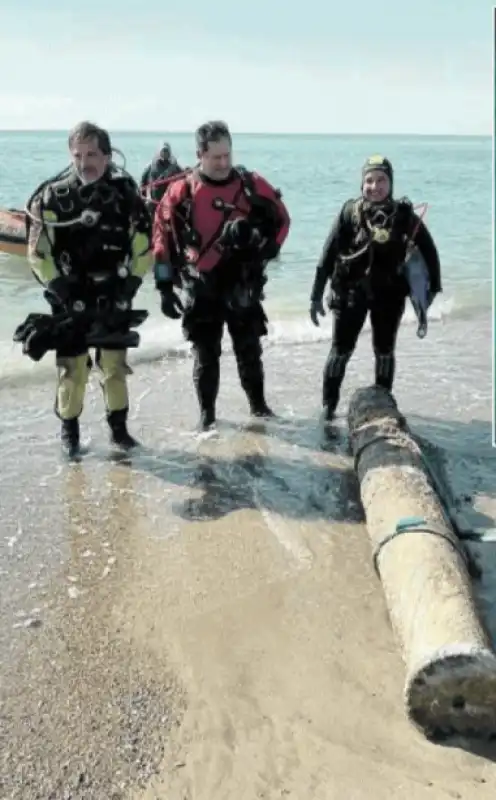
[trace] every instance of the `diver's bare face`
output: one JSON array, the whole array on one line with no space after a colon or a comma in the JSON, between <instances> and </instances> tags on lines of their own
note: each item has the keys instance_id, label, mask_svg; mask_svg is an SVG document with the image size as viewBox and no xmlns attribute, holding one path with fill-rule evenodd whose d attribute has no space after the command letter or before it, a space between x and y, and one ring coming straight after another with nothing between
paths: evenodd
<instances>
[{"instance_id":1,"label":"diver's bare face","mask_svg":"<svg viewBox=\"0 0 496 800\"><path fill-rule=\"evenodd\" d=\"M364 198L370 202L379 203L383 202L389 197L391 189L391 183L389 178L382 170L375 170L366 174L363 181L362 193Z\"/></svg>"},{"instance_id":2,"label":"diver's bare face","mask_svg":"<svg viewBox=\"0 0 496 800\"><path fill-rule=\"evenodd\" d=\"M109 164L110 156L103 153L100 149L96 138L90 138L90 139L74 142L70 150L73 164L78 174L84 183L90 183L100 179L105 172Z\"/></svg>"},{"instance_id":3,"label":"diver's bare face","mask_svg":"<svg viewBox=\"0 0 496 800\"><path fill-rule=\"evenodd\" d=\"M205 152L198 151L197 155L201 165L201 169L207 177L213 180L224 180L228 178L232 168L232 147L229 138L223 138L218 141L209 143L208 148Z\"/></svg>"}]
</instances>

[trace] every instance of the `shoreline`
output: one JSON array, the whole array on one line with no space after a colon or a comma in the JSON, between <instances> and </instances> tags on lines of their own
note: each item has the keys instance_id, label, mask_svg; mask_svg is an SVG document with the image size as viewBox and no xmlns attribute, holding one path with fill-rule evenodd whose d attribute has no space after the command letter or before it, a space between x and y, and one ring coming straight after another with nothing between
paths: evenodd
<instances>
[{"instance_id":1,"label":"shoreline","mask_svg":"<svg viewBox=\"0 0 496 800\"><path fill-rule=\"evenodd\" d=\"M483 338L491 335L492 317L489 309L477 307L479 312L474 316L472 308L464 307L455 312L431 320L427 339L421 344L415 337L415 322L411 312L403 324L399 336L399 360L406 356L411 362L416 353L421 360L423 351L427 347L431 353L436 351L429 346L435 338L448 345L453 337L460 342L473 333L473 324L476 319ZM129 350L129 364L139 369L145 366L179 360L188 360L190 356L188 343L184 341L179 326L172 326L160 316L152 316L138 329L142 341L138 348ZM306 317L290 317L286 319L271 319L269 327L269 334L263 341L264 353L284 349L293 350L308 347L310 352L320 350L319 359L324 363L331 335L331 325L327 316L318 329L308 323ZM8 360L0 373L0 394L21 391L25 387L40 387L55 378L54 354L49 352L40 362L34 363L22 354L20 346L12 343L9 348ZM370 325L368 319L359 339L358 351L370 346ZM223 354L232 353L231 343L226 332L223 341ZM321 366L316 371L315 380L320 381ZM357 362L355 357L351 363Z\"/></svg>"}]
</instances>

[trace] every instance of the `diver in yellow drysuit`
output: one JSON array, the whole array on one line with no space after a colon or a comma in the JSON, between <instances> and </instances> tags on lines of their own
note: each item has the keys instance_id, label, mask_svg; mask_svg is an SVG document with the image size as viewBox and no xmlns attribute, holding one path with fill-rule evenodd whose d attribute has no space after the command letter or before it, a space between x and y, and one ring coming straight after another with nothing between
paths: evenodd
<instances>
[{"instance_id":1,"label":"diver in yellow drysuit","mask_svg":"<svg viewBox=\"0 0 496 800\"><path fill-rule=\"evenodd\" d=\"M28 202L28 257L35 276L46 288L45 294L54 314L69 312L72 320L97 310L110 315L130 306L150 265L151 220L137 185L128 173L116 167L111 161L112 147L108 131L84 121L71 130L68 141L72 164L66 171L39 186ZM62 424L61 432L62 446L69 455L77 455L80 450L79 419L82 412L86 386L92 364L85 335L76 336L77 322L56 349L58 376L55 411ZM138 444L127 430L128 401L127 378L131 371L126 360L127 345L124 337L120 343L97 347L95 360L101 372L101 380L112 443L127 450Z\"/></svg>"}]
</instances>

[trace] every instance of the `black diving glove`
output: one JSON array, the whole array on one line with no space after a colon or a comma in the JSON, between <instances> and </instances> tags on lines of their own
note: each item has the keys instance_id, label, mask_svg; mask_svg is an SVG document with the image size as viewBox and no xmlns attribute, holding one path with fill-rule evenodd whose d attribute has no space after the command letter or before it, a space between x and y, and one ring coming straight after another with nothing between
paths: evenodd
<instances>
[{"instance_id":1,"label":"black diving glove","mask_svg":"<svg viewBox=\"0 0 496 800\"><path fill-rule=\"evenodd\" d=\"M319 326L320 324L318 317L324 317L326 314L323 304L322 300L317 300L311 301L310 308L310 317L312 322L315 326Z\"/></svg>"},{"instance_id":2,"label":"black diving glove","mask_svg":"<svg viewBox=\"0 0 496 800\"><path fill-rule=\"evenodd\" d=\"M178 319L182 316L184 309L183 305L179 297L174 290L174 285L171 281L166 283L158 283L157 288L160 293L161 299L161 310L164 315L165 316L173 320Z\"/></svg>"},{"instance_id":3,"label":"black diving glove","mask_svg":"<svg viewBox=\"0 0 496 800\"><path fill-rule=\"evenodd\" d=\"M61 276L58 276L47 283L46 290L47 299L51 302L51 299L64 307L68 305L72 297L71 287L67 279Z\"/></svg>"},{"instance_id":4,"label":"black diving glove","mask_svg":"<svg viewBox=\"0 0 496 800\"><path fill-rule=\"evenodd\" d=\"M277 242L269 240L270 241L265 242L260 249L260 256L264 261L268 261L277 258L280 252L280 246Z\"/></svg>"},{"instance_id":5,"label":"black diving glove","mask_svg":"<svg viewBox=\"0 0 496 800\"><path fill-rule=\"evenodd\" d=\"M252 226L246 218L238 218L236 219L227 221L224 226L221 234L217 242L217 244L224 248L237 251L241 250L245 250L249 248L253 245L254 232Z\"/></svg>"}]
</instances>

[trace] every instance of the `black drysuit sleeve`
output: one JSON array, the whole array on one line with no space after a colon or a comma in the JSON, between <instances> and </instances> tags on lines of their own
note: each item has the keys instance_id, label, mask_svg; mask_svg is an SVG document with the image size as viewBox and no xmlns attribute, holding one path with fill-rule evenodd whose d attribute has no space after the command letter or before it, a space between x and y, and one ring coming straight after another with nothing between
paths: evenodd
<instances>
[{"instance_id":1,"label":"black drysuit sleeve","mask_svg":"<svg viewBox=\"0 0 496 800\"><path fill-rule=\"evenodd\" d=\"M311 302L319 302L322 300L327 281L332 279L336 265L338 256L345 248L346 241L349 237L351 228L353 201L347 201L343 206L334 221L327 237L319 260L317 266L310 298Z\"/></svg>"}]
</instances>

